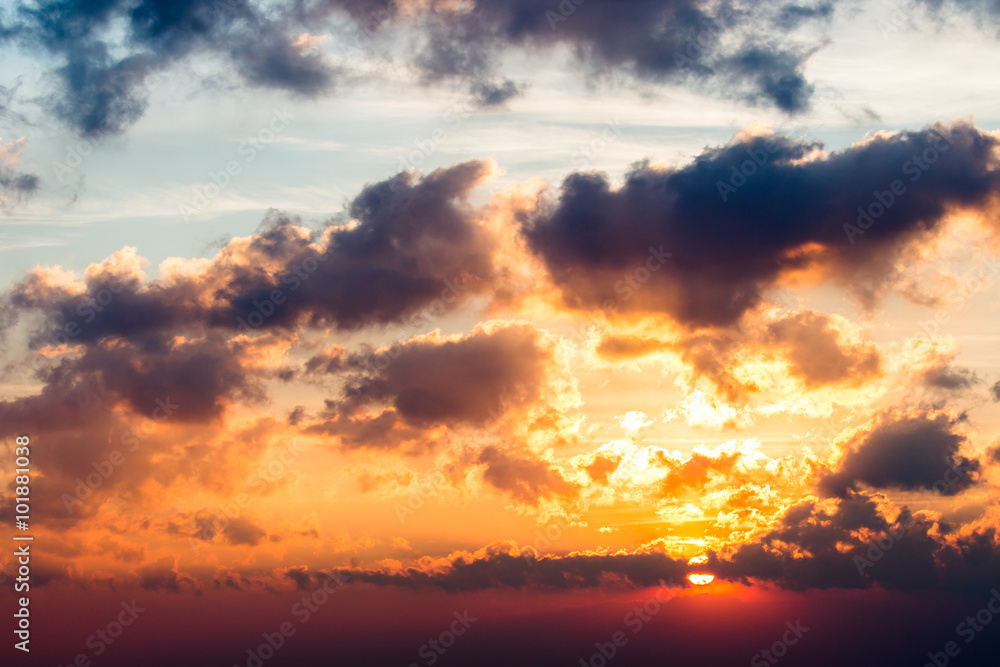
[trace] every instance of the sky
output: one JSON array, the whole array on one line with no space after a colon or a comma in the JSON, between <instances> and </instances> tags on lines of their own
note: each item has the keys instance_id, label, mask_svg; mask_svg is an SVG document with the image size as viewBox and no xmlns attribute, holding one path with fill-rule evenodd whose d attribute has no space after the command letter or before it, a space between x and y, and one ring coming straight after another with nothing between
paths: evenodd
<instances>
[{"instance_id":1,"label":"sky","mask_svg":"<svg viewBox=\"0 0 1000 667\"><path fill-rule=\"evenodd\" d=\"M984 0L706 2L699 0L296 0L48 0L0 4L0 440L4 665L519 665L992 666L1000 655L1000 349L996 327L1000 295L1000 5ZM14 553L31 539L28 576ZM15 612L30 609L30 637Z\"/></svg>"}]
</instances>

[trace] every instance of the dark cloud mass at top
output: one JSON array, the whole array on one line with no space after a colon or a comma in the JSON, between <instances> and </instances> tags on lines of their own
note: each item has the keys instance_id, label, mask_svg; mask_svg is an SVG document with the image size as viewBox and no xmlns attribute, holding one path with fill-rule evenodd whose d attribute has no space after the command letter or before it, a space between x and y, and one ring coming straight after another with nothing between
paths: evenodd
<instances>
[{"instance_id":1,"label":"dark cloud mass at top","mask_svg":"<svg viewBox=\"0 0 1000 667\"><path fill-rule=\"evenodd\" d=\"M738 97L752 104L773 106L792 114L808 109L813 88L804 77L803 68L810 46L779 46L773 38L807 20L830 13L806 8L780 8L774 3L710 3L681 0L641 0L623 3L610 0L552 3L523 0L479 1L456 10L437 9L446 3L435 3L425 48L416 61L430 78L466 77L472 79L492 77L503 52L512 47L545 48L559 45L569 47L594 78L621 69L646 82L690 83L719 95ZM724 43L732 36L737 43L731 46Z\"/></svg>"},{"instance_id":2,"label":"dark cloud mass at top","mask_svg":"<svg viewBox=\"0 0 1000 667\"><path fill-rule=\"evenodd\" d=\"M334 82L334 70L294 47L294 18L245 0L143 0L130 2L126 0L66 1L17 4L12 30L15 40L28 50L45 49L63 62L55 69L59 82L51 100L53 112L84 135L124 132L142 116L148 103L147 78L194 54L211 55L230 62L248 85L274 87L309 96L328 89ZM125 34L121 44L116 40L115 25L124 24Z\"/></svg>"},{"instance_id":3,"label":"dark cloud mass at top","mask_svg":"<svg viewBox=\"0 0 1000 667\"><path fill-rule=\"evenodd\" d=\"M246 86L282 89L306 97L330 92L339 78L339 66L295 41L301 33L322 34L346 23L364 45L384 34L404 34L414 44L399 57L412 61L425 81L464 80L474 101L483 106L499 106L518 94L524 86L502 75L502 59L507 52L566 47L583 66L589 79L598 80L618 69L644 82L689 85L710 94L739 99L752 105L774 106L792 115L809 109L813 90L802 69L815 44L793 40L788 34L801 24L829 17L830 7L785 6L775 2L735 4L674 0L532 2L528 0L481 1L470 4L338 0L271 4L246 0L55 0L36 3L22 1L12 7L0 40L16 43L26 52L45 51L55 57L55 82L48 108L83 135L121 134L141 118L149 104L149 78L191 57L214 59L236 74Z\"/></svg>"}]
</instances>

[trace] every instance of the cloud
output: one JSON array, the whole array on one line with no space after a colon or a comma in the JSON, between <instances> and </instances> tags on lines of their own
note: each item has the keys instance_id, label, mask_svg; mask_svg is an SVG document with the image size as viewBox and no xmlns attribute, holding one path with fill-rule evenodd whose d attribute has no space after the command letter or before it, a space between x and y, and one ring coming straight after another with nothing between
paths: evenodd
<instances>
[{"instance_id":1,"label":"cloud","mask_svg":"<svg viewBox=\"0 0 1000 667\"><path fill-rule=\"evenodd\" d=\"M267 537L267 532L248 518L239 516L230 518L202 512L194 519L198 525L198 529L191 535L195 538L210 542L214 540L216 536L221 535L226 543L235 546L255 546Z\"/></svg>"},{"instance_id":2,"label":"cloud","mask_svg":"<svg viewBox=\"0 0 1000 667\"><path fill-rule=\"evenodd\" d=\"M572 497L580 491L579 486L566 480L560 471L550 463L535 457L526 452L518 452L487 445L480 453L476 462L485 466L482 476L485 481L496 489L506 492L516 500L527 505L536 506L541 499L552 497Z\"/></svg>"},{"instance_id":3,"label":"cloud","mask_svg":"<svg viewBox=\"0 0 1000 667\"><path fill-rule=\"evenodd\" d=\"M109 412L117 405L125 405L132 413L149 415L166 405L181 405L184 409L174 408L174 418L181 421L203 423L221 418L228 404L235 400L255 401L262 397L261 391L243 367L238 354L218 336L186 341L154 335L87 347L79 357L65 359L38 373L44 384L41 394L11 401L0 402L0 413L12 429L30 430L68 423L86 424L92 421L94 414L79 420L74 407L97 401Z\"/></svg>"},{"instance_id":4,"label":"cloud","mask_svg":"<svg viewBox=\"0 0 1000 667\"><path fill-rule=\"evenodd\" d=\"M677 168L637 164L626 174L624 184L615 190L605 174L575 172L563 181L557 200L543 203L522 228L530 248L543 260L560 291L562 305L575 310L602 310L611 315L661 314L689 327L728 326L760 303L766 291L792 278L837 279L868 306L892 283L897 259L918 239L930 238L949 212L957 208L986 207L996 197L1000 183L995 156L996 138L963 121L912 132L880 134L837 153L822 153L820 144L799 142L782 136L742 134L722 148L707 149L690 164ZM884 195L895 181L908 188L902 195ZM935 163L915 166L925 152ZM889 208L872 205L880 193Z\"/></svg>"},{"instance_id":5,"label":"cloud","mask_svg":"<svg viewBox=\"0 0 1000 667\"><path fill-rule=\"evenodd\" d=\"M378 401L390 401L404 419L416 425L463 422L484 424L510 408L527 405L537 400L547 364L551 359L551 352L542 345L540 332L531 325L515 324L510 326L478 327L468 336L440 341L418 339L404 344L393 358L381 358L387 365L373 374L352 380L345 389L346 401L356 406Z\"/></svg>"},{"instance_id":6,"label":"cloud","mask_svg":"<svg viewBox=\"0 0 1000 667\"><path fill-rule=\"evenodd\" d=\"M267 417L246 423L232 420L236 403L259 404L264 393L244 351L217 336L195 337L148 335L93 344L49 360L35 371L34 379L42 384L39 392L0 401L0 438L29 432L47 443L32 458L40 477L33 482L42 499L33 508L50 525L70 525L92 516L109 496L120 495L139 507L157 498L157 489L144 484L154 478L161 489L181 482L220 492L230 491L234 483L246 478L248 467L266 450L279 423Z\"/></svg>"},{"instance_id":7,"label":"cloud","mask_svg":"<svg viewBox=\"0 0 1000 667\"><path fill-rule=\"evenodd\" d=\"M666 0L622 4L607 0L589 0L585 3L540 4L528 0L477 1L460 6L437 1L428 17L426 39L415 61L429 80L463 79L472 81L472 88L508 89L511 94L517 92L509 83L493 84L502 55L515 49L549 49L564 47L582 63L592 81L622 71L643 82L688 85L715 95L737 98L754 105L774 106L790 114L808 110L813 89L802 73L811 50L805 45L796 45L787 32L801 22L829 15L829 10L786 12L777 17L771 10L777 3L759 3L736 8L727 2L714 8L700 1ZM793 46L781 46L770 36L778 34Z\"/></svg>"},{"instance_id":8,"label":"cloud","mask_svg":"<svg viewBox=\"0 0 1000 667\"><path fill-rule=\"evenodd\" d=\"M597 354L609 360L631 359L648 355L670 348L670 343L654 338L631 335L605 335L599 342L596 349Z\"/></svg>"},{"instance_id":9,"label":"cloud","mask_svg":"<svg viewBox=\"0 0 1000 667\"><path fill-rule=\"evenodd\" d=\"M816 19L828 19L832 17L834 12L834 2L822 2L812 6L792 4L787 4L781 7L774 22L785 30L793 30L808 21Z\"/></svg>"},{"instance_id":10,"label":"cloud","mask_svg":"<svg viewBox=\"0 0 1000 667\"><path fill-rule=\"evenodd\" d=\"M496 542L474 553L463 552L427 563L423 566L396 570L360 569L336 570L337 574L349 576L352 582L384 586L419 587L433 587L448 591L473 591L499 587L565 589L590 588L613 583L629 587L650 587L666 582L678 588L687 584L683 578L688 568L686 561L673 559L660 551L650 550L603 554L572 554L565 556L538 556L533 548L520 549L511 542Z\"/></svg>"},{"instance_id":11,"label":"cloud","mask_svg":"<svg viewBox=\"0 0 1000 667\"><path fill-rule=\"evenodd\" d=\"M425 83L456 79L467 83L474 103L485 107L502 105L524 88L501 74L498 66L508 52L567 49L583 64L591 80L622 71L643 82L693 86L708 93L796 113L809 109L813 88L804 77L804 63L816 47L790 35L800 23L827 19L830 6L793 8L774 1L738 8L726 2L714 8L699 0L657 0L624 4L606 0L548 5L525 0L477 1L471 3L337 0L276 6L252 0L185 0L181 2L106 0L94 4L72 0L45 0L41 3L17 2L8 34L28 52L47 51L61 63L52 71L53 91L48 104L56 115L84 135L122 134L142 117L149 103L151 77L195 57L221 62L237 74L245 86L282 89L298 96L312 97L331 92L345 73L310 42L301 42L296 35L332 32L345 41L340 51L356 58L363 57L342 34L345 26L358 35L354 47L387 34L385 41L416 45L393 53L416 67Z\"/></svg>"},{"instance_id":12,"label":"cloud","mask_svg":"<svg viewBox=\"0 0 1000 667\"><path fill-rule=\"evenodd\" d=\"M175 559L170 557L165 557L141 569L139 576L139 586L146 591L162 591L176 593L181 593L182 587L189 588L195 584L194 579L186 574L178 572Z\"/></svg>"},{"instance_id":13,"label":"cloud","mask_svg":"<svg viewBox=\"0 0 1000 667\"><path fill-rule=\"evenodd\" d=\"M1000 15L1000 8L994 0L918 0L921 4L925 5L932 14L937 14L936 18L940 18L940 16L946 8L953 13L963 12L973 15L977 20L977 24L984 28Z\"/></svg>"},{"instance_id":14,"label":"cloud","mask_svg":"<svg viewBox=\"0 0 1000 667\"><path fill-rule=\"evenodd\" d=\"M140 119L148 105L150 77L196 54L215 56L231 63L247 85L283 89L299 95L309 96L330 90L337 75L333 67L310 55L294 44L295 20L289 12L269 10L264 5L246 0L186 0L179 2L106 0L95 4L70 0L48 0L39 4L18 3L16 10L17 21L11 29L26 50L45 49L64 62L53 71L56 82L51 104L56 115L84 135L121 134ZM324 3L330 11L336 3Z\"/></svg>"},{"instance_id":15,"label":"cloud","mask_svg":"<svg viewBox=\"0 0 1000 667\"><path fill-rule=\"evenodd\" d=\"M329 225L319 233L275 212L268 216L255 235L230 241L211 261L169 259L161 267L161 279L147 282L135 249L127 248L88 270L83 284L48 269L35 269L0 299L0 330L8 329L29 311L45 315L45 326L34 334L35 347L56 341L88 344L110 338L211 329L232 334L326 326L350 330L378 324L406 323L417 327L450 311L468 297L494 286L493 234L479 222L466 200L471 190L493 174L492 163L473 161L433 172L421 178L406 173L368 186L351 202L348 213L354 222Z\"/></svg>"},{"instance_id":16,"label":"cloud","mask_svg":"<svg viewBox=\"0 0 1000 667\"><path fill-rule=\"evenodd\" d=\"M32 196L39 188L41 181L37 175L21 171L16 168L24 143L24 138L4 144L0 142L0 211L10 208L14 205ZM0 104L0 116L3 116L3 106ZM0 93L4 90L0 86Z\"/></svg>"},{"instance_id":17,"label":"cloud","mask_svg":"<svg viewBox=\"0 0 1000 667\"><path fill-rule=\"evenodd\" d=\"M923 376L923 381L930 387L949 391L958 392L970 389L980 381L975 372L968 368L945 365L930 369Z\"/></svg>"},{"instance_id":18,"label":"cloud","mask_svg":"<svg viewBox=\"0 0 1000 667\"><path fill-rule=\"evenodd\" d=\"M871 344L851 344L843 341L830 316L812 311L804 311L789 315L768 325L769 332L778 346L782 348L789 362L792 374L800 378L809 386L844 383L850 385L857 385L879 374L881 360L877 349Z\"/></svg>"},{"instance_id":19,"label":"cloud","mask_svg":"<svg viewBox=\"0 0 1000 667\"><path fill-rule=\"evenodd\" d=\"M710 554L709 569L718 576L730 579L769 581L791 589L830 588L866 588L876 582L888 588L919 589L933 584L937 578L933 555L938 545L927 535L931 527L925 520L903 515L905 522L915 524L905 531L905 537L895 540L893 548L885 552L877 567L859 570L855 558L866 558L870 538L873 543L893 526L884 516L874 499L863 494L849 492L831 508L807 501L789 509L779 526L754 542L737 546L730 553L720 556Z\"/></svg>"},{"instance_id":20,"label":"cloud","mask_svg":"<svg viewBox=\"0 0 1000 667\"><path fill-rule=\"evenodd\" d=\"M845 445L845 452L836 468L822 476L818 486L826 493L842 497L852 489L857 489L863 484L878 489L885 489L933 491L941 495L955 495L976 483L980 462L958 455L966 443L966 436L957 429L964 417L955 418L943 413L935 414L921 411L883 413L865 428L856 433Z\"/></svg>"},{"instance_id":21,"label":"cloud","mask_svg":"<svg viewBox=\"0 0 1000 667\"><path fill-rule=\"evenodd\" d=\"M332 371L345 374L341 397L328 401L325 413L304 429L307 433L335 435L347 447L392 447L424 437L432 441L435 428L484 427L512 411L522 413L539 401L554 359L551 341L530 324L494 322L477 325L469 335L445 338L435 334L415 338L388 348L349 355ZM324 353L310 360L306 365L331 367Z\"/></svg>"},{"instance_id":22,"label":"cloud","mask_svg":"<svg viewBox=\"0 0 1000 667\"><path fill-rule=\"evenodd\" d=\"M989 589L1000 574L1000 550L995 527L955 532L947 523L936 521L927 513L912 514L908 509L893 510L885 497L850 491L832 503L819 504L809 499L789 509L778 526L753 541L736 546L721 553L711 552L707 568L717 576L732 580L770 582L789 589L866 588L877 586L891 590L914 591L941 590L969 593Z\"/></svg>"}]
</instances>

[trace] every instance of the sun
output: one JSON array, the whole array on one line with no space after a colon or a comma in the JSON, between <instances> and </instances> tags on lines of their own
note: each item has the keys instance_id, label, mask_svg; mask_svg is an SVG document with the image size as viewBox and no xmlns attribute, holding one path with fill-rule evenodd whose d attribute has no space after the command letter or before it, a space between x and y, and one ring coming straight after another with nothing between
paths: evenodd
<instances>
[{"instance_id":1,"label":"sun","mask_svg":"<svg viewBox=\"0 0 1000 667\"><path fill-rule=\"evenodd\" d=\"M714 575L697 573L698 574L689 574L687 578L693 585L700 586L704 586L709 584L715 579ZM709 560L706 554L689 558L689 564L696 565L701 565L707 563Z\"/></svg>"}]
</instances>

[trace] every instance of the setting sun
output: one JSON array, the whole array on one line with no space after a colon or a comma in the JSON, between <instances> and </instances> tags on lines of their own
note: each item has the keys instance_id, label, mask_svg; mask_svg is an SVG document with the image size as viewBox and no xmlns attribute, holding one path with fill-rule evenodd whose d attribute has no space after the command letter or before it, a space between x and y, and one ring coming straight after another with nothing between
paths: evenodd
<instances>
[{"instance_id":1,"label":"setting sun","mask_svg":"<svg viewBox=\"0 0 1000 667\"><path fill-rule=\"evenodd\" d=\"M704 586L709 584L713 582L715 578L714 575L706 574L691 574L686 578L693 584L697 586Z\"/></svg>"}]
</instances>

